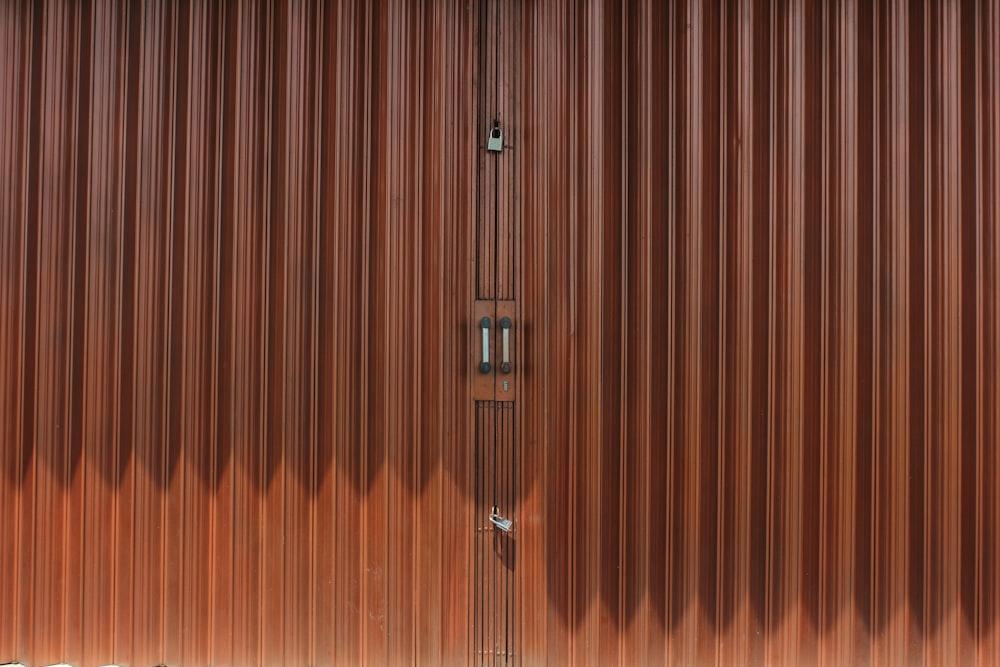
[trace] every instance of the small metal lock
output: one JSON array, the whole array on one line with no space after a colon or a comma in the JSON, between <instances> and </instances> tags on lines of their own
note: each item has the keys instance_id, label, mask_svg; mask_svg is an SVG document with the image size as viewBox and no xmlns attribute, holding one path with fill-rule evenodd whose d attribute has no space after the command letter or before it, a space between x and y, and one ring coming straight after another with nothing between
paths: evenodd
<instances>
[{"instance_id":1,"label":"small metal lock","mask_svg":"<svg viewBox=\"0 0 1000 667\"><path fill-rule=\"evenodd\" d=\"M490 132L487 145L487 150L490 151L498 152L502 151L503 145L503 136L502 131L498 124L494 121L494 125Z\"/></svg>"},{"instance_id":2,"label":"small metal lock","mask_svg":"<svg viewBox=\"0 0 1000 667\"><path fill-rule=\"evenodd\" d=\"M490 522L497 528L506 533L510 533L512 526L512 520L500 515L498 507L493 506L492 511L489 517Z\"/></svg>"}]
</instances>

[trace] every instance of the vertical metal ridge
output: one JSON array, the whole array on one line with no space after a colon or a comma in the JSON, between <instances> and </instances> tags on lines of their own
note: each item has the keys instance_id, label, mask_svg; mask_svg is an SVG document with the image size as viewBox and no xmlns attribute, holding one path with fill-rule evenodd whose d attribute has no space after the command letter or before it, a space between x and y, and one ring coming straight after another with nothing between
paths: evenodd
<instances>
[{"instance_id":1,"label":"vertical metal ridge","mask_svg":"<svg viewBox=\"0 0 1000 667\"><path fill-rule=\"evenodd\" d=\"M984 345L986 356L985 373L992 378L984 400L983 416L986 421L987 444L982 448L984 477L983 494L983 542L982 569L979 581L982 598L980 609L981 645L978 657L982 665L1000 659L1000 626L995 619L1000 610L1000 567L996 564L1000 551L1000 519L995 501L1000 495L1000 458L995 447L990 446L1000 438L1000 388L997 376L1000 371L1000 323L997 317L987 318ZM1000 91L1000 8L991 6L985 10L982 23L984 35L979 47L986 50L983 91L984 153L983 178L986 193L992 193L985 204L984 236L991 240L983 245L985 258L984 291L992 301L994 311L1000 311L1000 186ZM992 617L992 626L987 622Z\"/></svg>"},{"instance_id":2,"label":"vertical metal ridge","mask_svg":"<svg viewBox=\"0 0 1000 667\"><path fill-rule=\"evenodd\" d=\"M13 659L19 652L21 628L21 579L20 575L24 471L25 458L23 432L24 396L23 381L26 364L24 360L25 277L24 247L27 234L23 226L24 194L27 188L24 165L28 152L24 147L28 114L26 109L29 98L30 26L26 17L29 8L22 3L7 3L0 10L0 51L2 58L0 79L5 90L11 91L0 104L0 215L4 222L0 227L0 341L0 372L6 380L0 384L0 439L3 443L0 460L5 475L0 500L5 510L0 517L0 531L8 546L0 557L0 659Z\"/></svg>"}]
</instances>

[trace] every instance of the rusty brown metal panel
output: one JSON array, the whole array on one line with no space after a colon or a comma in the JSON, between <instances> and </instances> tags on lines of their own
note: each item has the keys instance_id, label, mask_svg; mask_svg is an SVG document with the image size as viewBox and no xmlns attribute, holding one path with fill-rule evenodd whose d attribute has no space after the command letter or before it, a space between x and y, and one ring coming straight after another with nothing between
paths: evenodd
<instances>
[{"instance_id":1,"label":"rusty brown metal panel","mask_svg":"<svg viewBox=\"0 0 1000 667\"><path fill-rule=\"evenodd\" d=\"M69 3L4 3L2 10L3 80L3 185L3 561L0 660L77 664L353 664L420 655L428 663L463 661L468 653L468 560L467 509L470 415L457 408L468 396L464 321L471 291L473 69L475 26L465 2L413 8L407 3Z\"/></svg>"},{"instance_id":2,"label":"rusty brown metal panel","mask_svg":"<svg viewBox=\"0 0 1000 667\"><path fill-rule=\"evenodd\" d=\"M515 402L476 402L476 471L475 480L476 522L474 526L475 544L475 578L476 592L472 614L474 636L471 660L474 664L511 665L520 660L515 604L517 547L520 540L517 529L507 532L495 529L488 517L495 512L518 523L514 476L516 447Z\"/></svg>"},{"instance_id":3,"label":"rusty brown metal panel","mask_svg":"<svg viewBox=\"0 0 1000 667\"><path fill-rule=\"evenodd\" d=\"M991 661L995 655L996 409L996 7L991 3L936 3L689 2L629 4L598 24L617 36L587 32L598 6L528 5L526 12L527 117L536 119L526 138L525 322L539 337L523 351L530 369L524 433L540 451L525 452L546 480L539 499L527 498L525 521L540 521L547 534L525 548L526 606L545 625L527 624L525 652L557 662L591 660L594 597L603 605L601 655L630 664L664 660L695 664ZM614 425L597 446L620 454L588 483L593 415ZM595 551L580 520L595 496L601 503L600 579L588 563ZM602 192L614 202L599 218L604 244L589 244L585 203ZM581 410L593 385L613 392L610 412ZM587 335L596 303L602 338Z\"/></svg>"},{"instance_id":4,"label":"rusty brown metal panel","mask_svg":"<svg viewBox=\"0 0 1000 667\"><path fill-rule=\"evenodd\" d=\"M20 592L21 522L26 473L22 431L24 420L25 339L23 324L26 309L24 287L26 279L25 251L26 231L23 225L7 223L0 226L0 363L0 432L0 461L3 468L3 484L0 493L0 526L5 546L0 557L0 612L0 655L11 656L16 655L21 631L20 612L23 597ZM0 143L2 150L0 161L0 215L4 221L18 220L24 215L26 182L24 165L28 153L25 138L28 121L26 98L16 95L5 95L0 105ZM9 90L24 90L29 73L31 32L25 29L28 7L20 3L8 3L0 7L0 31L2 84Z\"/></svg>"},{"instance_id":5,"label":"rusty brown metal panel","mask_svg":"<svg viewBox=\"0 0 1000 667\"><path fill-rule=\"evenodd\" d=\"M994 1L747 0L492 2L13 1L0 9L0 185L0 659L36 664L466 664L498 646L521 664L998 664L1000 657L1000 9ZM516 403L474 407L475 299L502 299L515 317ZM498 562L476 535L476 438L498 446L508 464L495 469L518 518L511 546L514 579L476 578ZM496 110L509 150L488 159L482 146ZM476 625L489 608L513 593L510 621Z\"/></svg>"}]
</instances>

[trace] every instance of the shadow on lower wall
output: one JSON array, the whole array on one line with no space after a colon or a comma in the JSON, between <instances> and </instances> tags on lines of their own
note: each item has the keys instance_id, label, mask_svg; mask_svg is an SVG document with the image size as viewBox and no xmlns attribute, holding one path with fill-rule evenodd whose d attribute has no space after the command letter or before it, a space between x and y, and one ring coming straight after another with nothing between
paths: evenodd
<instances>
[{"instance_id":1,"label":"shadow on lower wall","mask_svg":"<svg viewBox=\"0 0 1000 667\"><path fill-rule=\"evenodd\" d=\"M997 509L973 503L953 542L946 540L940 510L933 510L935 519L925 524L922 509L900 517L884 517L886 537L877 535L873 506L856 504L852 521L835 523L847 504L830 497L792 506L788 498L777 497L772 483L748 484L746 496L736 496L735 471L711 467L712 473L686 480L679 466L666 465L659 472L626 462L617 469L607 459L603 463L617 481L604 485L597 499L575 492L566 467L550 463L543 487L547 489L545 571L548 604L564 627L578 628L598 599L620 629L631 625L638 614L646 614L668 633L676 631L695 608L714 633L724 631L739 619L763 633L772 633L792 615L820 634L830 633L845 614L853 615L858 628L877 637L902 612L924 638L933 635L949 615L957 611L966 626L985 636L995 627L1000 613L1000 527ZM893 544L887 536L898 531L910 534L908 544ZM889 567L884 558L891 551L901 571Z\"/></svg>"}]
</instances>

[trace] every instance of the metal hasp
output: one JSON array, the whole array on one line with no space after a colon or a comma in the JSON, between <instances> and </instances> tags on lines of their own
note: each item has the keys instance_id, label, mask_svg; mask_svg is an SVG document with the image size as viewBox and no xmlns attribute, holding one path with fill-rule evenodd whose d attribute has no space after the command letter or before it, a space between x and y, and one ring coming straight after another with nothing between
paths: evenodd
<instances>
[{"instance_id":1,"label":"metal hasp","mask_svg":"<svg viewBox=\"0 0 1000 667\"><path fill-rule=\"evenodd\" d=\"M508 316L501 319L500 324L502 331L502 356L501 371L505 374L509 374L512 369L512 365L510 361L510 330L512 326L512 321Z\"/></svg>"},{"instance_id":2,"label":"metal hasp","mask_svg":"<svg viewBox=\"0 0 1000 667\"><path fill-rule=\"evenodd\" d=\"M505 533L509 533L512 528L512 520L504 517L499 514L498 508L495 505L489 517L490 522L497 528L498 528Z\"/></svg>"},{"instance_id":3,"label":"metal hasp","mask_svg":"<svg viewBox=\"0 0 1000 667\"><path fill-rule=\"evenodd\" d=\"M503 148L503 135L502 130L499 126L498 121L495 120L492 128L490 131L487 144L487 151L500 152Z\"/></svg>"},{"instance_id":4,"label":"metal hasp","mask_svg":"<svg viewBox=\"0 0 1000 667\"><path fill-rule=\"evenodd\" d=\"M481 373L485 374L490 372L492 368L489 359L489 333L492 326L491 320L487 317L483 317L479 323L482 330L482 360L479 367Z\"/></svg>"}]
</instances>

